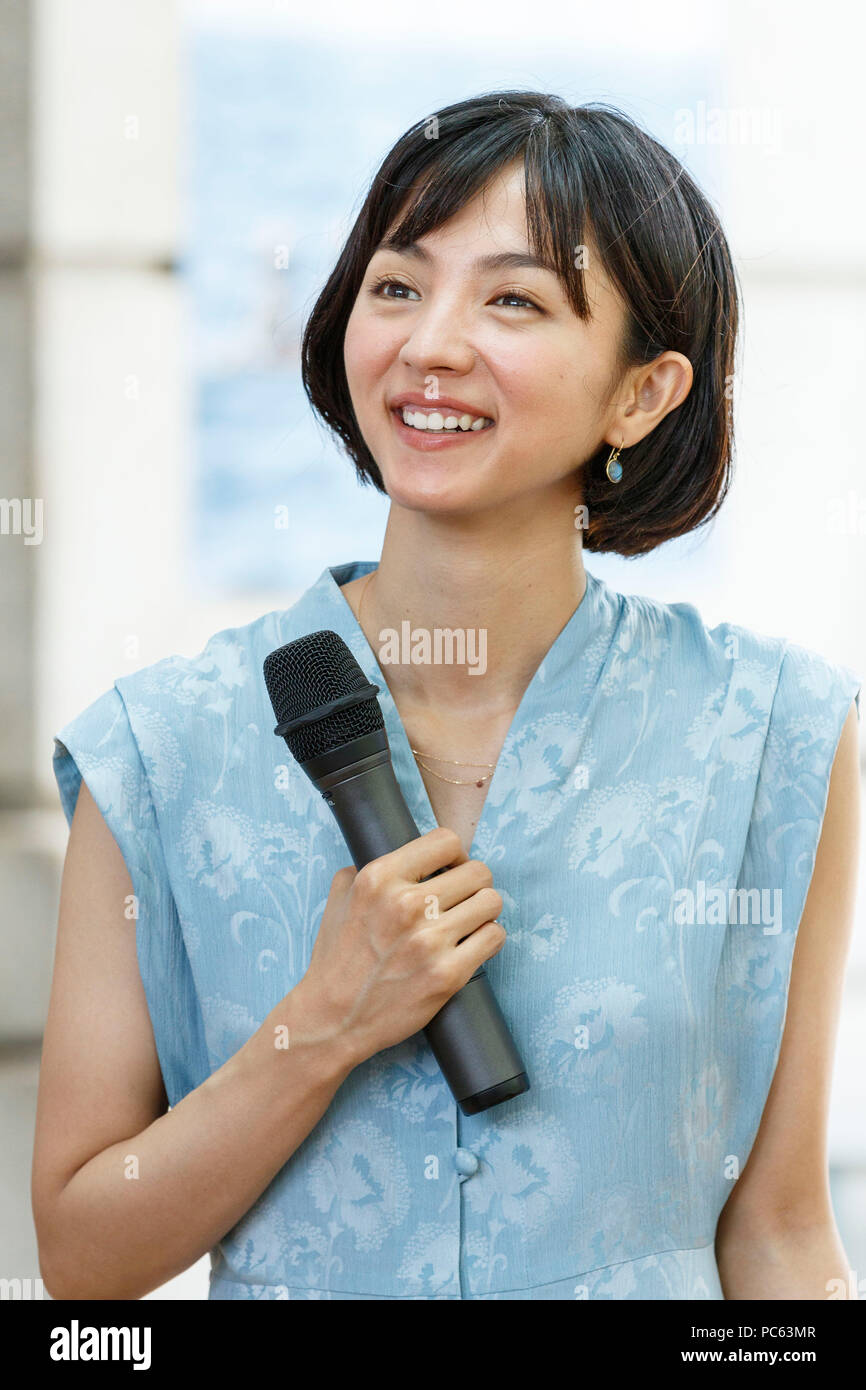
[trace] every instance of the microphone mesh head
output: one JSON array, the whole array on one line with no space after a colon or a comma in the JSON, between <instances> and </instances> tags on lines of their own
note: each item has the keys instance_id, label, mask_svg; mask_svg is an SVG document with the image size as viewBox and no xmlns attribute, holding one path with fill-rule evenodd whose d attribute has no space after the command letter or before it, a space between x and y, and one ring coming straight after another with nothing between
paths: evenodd
<instances>
[{"instance_id":1,"label":"microphone mesh head","mask_svg":"<svg viewBox=\"0 0 866 1390\"><path fill-rule=\"evenodd\" d=\"M347 645L336 632L321 630L303 636L270 653L263 662L264 677L278 725L292 720L328 702L364 687L370 683ZM384 728L384 720L378 700L372 696L344 710L338 711L288 733L285 741L296 760L305 762L362 735Z\"/></svg>"}]
</instances>

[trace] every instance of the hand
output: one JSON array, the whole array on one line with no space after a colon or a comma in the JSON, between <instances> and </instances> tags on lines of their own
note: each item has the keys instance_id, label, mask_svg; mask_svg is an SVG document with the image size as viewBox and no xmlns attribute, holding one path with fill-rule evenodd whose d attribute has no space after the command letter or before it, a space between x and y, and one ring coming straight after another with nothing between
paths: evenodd
<instances>
[{"instance_id":1,"label":"hand","mask_svg":"<svg viewBox=\"0 0 866 1390\"><path fill-rule=\"evenodd\" d=\"M305 1033L316 1040L341 1039L357 1063L419 1031L505 942L505 929L495 920L503 904L487 865L467 857L456 831L439 827L397 849L370 862L358 871L348 866L335 873L307 972L294 991ZM421 881L434 873L433 881Z\"/></svg>"}]
</instances>

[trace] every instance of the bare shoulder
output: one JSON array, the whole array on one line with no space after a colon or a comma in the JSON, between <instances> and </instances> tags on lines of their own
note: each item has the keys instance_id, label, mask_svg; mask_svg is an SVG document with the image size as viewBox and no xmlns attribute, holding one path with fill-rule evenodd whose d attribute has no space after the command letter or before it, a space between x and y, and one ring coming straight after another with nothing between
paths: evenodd
<instances>
[{"instance_id":1,"label":"bare shoulder","mask_svg":"<svg viewBox=\"0 0 866 1390\"><path fill-rule=\"evenodd\" d=\"M127 1135L139 1132L168 1108L137 958L135 915L130 913L133 887L124 859L86 784L82 781L72 821L63 873L51 994L43 1044L33 1165L34 1212L38 1229L40 1215L77 1169L97 1153Z\"/></svg>"},{"instance_id":2,"label":"bare shoulder","mask_svg":"<svg viewBox=\"0 0 866 1390\"><path fill-rule=\"evenodd\" d=\"M720 1219L718 1237L770 1229L812 1226L828 1216L827 1124L836 1036L845 970L854 921L860 841L861 789L857 711L853 703L842 729L831 772L826 807L810 885L798 930L790 978L785 1025L778 1062L759 1128L749 1159L729 1198Z\"/></svg>"}]
</instances>

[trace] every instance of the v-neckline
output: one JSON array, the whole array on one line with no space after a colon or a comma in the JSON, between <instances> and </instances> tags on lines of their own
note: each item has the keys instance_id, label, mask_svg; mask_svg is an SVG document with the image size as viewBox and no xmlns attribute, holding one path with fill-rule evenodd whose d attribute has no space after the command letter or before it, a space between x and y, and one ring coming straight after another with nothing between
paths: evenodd
<instances>
[{"instance_id":1,"label":"v-neckline","mask_svg":"<svg viewBox=\"0 0 866 1390\"><path fill-rule=\"evenodd\" d=\"M383 712L396 776L420 833L425 834L439 824L422 776L414 757L400 713L378 660L341 586L377 568L378 561L354 561L326 568L321 578L330 584L330 597L336 614L333 627L347 642L368 680L379 686L378 699ZM574 663L591 638L603 582L586 570L586 587L582 599L548 648L525 689L506 733L479 813L468 857L477 859L492 807L501 803L501 797L491 800L494 788L500 793L506 757L526 721L528 713L542 686L549 692L575 671Z\"/></svg>"}]
</instances>

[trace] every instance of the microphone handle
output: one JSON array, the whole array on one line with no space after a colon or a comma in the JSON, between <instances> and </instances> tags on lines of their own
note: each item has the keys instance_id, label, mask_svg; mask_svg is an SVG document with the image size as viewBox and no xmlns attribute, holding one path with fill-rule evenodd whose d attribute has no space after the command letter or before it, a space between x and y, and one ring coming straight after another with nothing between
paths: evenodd
<instances>
[{"instance_id":1,"label":"microphone handle","mask_svg":"<svg viewBox=\"0 0 866 1390\"><path fill-rule=\"evenodd\" d=\"M482 964L466 984L450 998L423 1031L452 1094L465 1115L476 1114L530 1089L526 1071ZM386 736L380 732L355 739L358 754L373 750L345 764L345 747L302 764L335 816L357 868L421 836L395 776Z\"/></svg>"}]
</instances>

